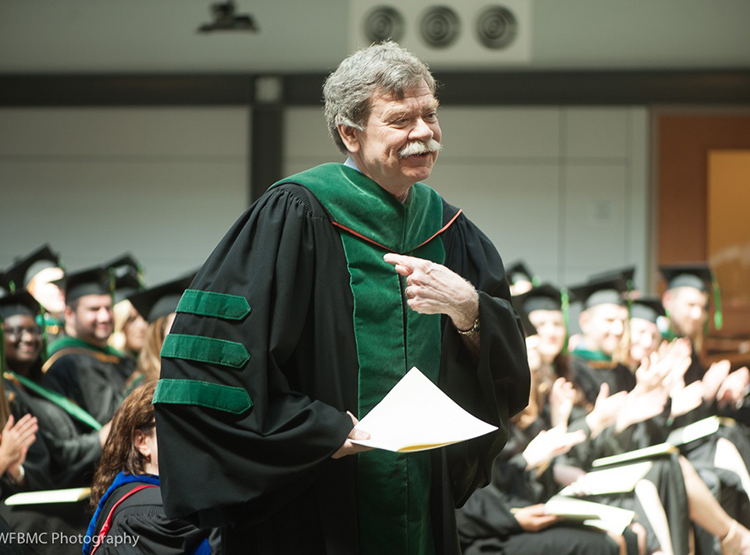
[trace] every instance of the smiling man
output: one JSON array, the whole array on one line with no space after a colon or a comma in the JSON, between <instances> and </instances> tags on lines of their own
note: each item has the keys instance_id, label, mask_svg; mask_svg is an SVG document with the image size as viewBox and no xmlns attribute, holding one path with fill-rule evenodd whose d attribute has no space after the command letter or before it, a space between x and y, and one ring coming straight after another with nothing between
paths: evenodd
<instances>
[{"instance_id":1,"label":"smiling man","mask_svg":"<svg viewBox=\"0 0 750 555\"><path fill-rule=\"evenodd\" d=\"M97 267L77 272L64 278L65 302L65 335L52 343L48 349L49 357L44 366L44 381L47 386L74 401L101 424L108 423L123 397L126 382L136 363L125 354L110 347L107 342L114 328L109 267Z\"/></svg>"},{"instance_id":2,"label":"smiling man","mask_svg":"<svg viewBox=\"0 0 750 555\"><path fill-rule=\"evenodd\" d=\"M429 177L441 147L434 79L424 63L392 42L364 49L344 60L324 85L325 115L331 136L346 159L344 164L325 164L282 180L270 188L236 223L213 252L180 302L175 323L162 351L162 375L154 397L166 511L170 516L187 518L204 527L223 526L226 553L387 554L459 554L454 512L476 488L489 483L492 462L506 441L508 418L522 409L528 400L529 374L520 322L512 308L502 261L489 240L459 211L421 182ZM439 450L402 454L367 449L350 442L360 434L353 428L414 365L464 408L500 428L495 433Z\"/></svg>"}]
</instances>

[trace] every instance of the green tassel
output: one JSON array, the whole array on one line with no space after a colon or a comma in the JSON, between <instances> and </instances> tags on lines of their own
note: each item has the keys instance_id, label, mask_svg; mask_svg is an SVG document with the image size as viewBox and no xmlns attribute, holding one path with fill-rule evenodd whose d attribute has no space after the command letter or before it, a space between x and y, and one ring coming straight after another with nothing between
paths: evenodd
<instances>
[{"instance_id":1,"label":"green tassel","mask_svg":"<svg viewBox=\"0 0 750 555\"><path fill-rule=\"evenodd\" d=\"M569 329L569 316L570 299L568 289L564 287L560 288L561 298L561 308L565 330L565 338L564 345L562 353L564 355L568 353Z\"/></svg>"},{"instance_id":2,"label":"green tassel","mask_svg":"<svg viewBox=\"0 0 750 555\"><path fill-rule=\"evenodd\" d=\"M721 294L719 285L717 280L715 276L712 271L712 283L714 300L715 304L714 320L715 330L721 330L723 326L723 314L721 304Z\"/></svg>"}]
</instances>

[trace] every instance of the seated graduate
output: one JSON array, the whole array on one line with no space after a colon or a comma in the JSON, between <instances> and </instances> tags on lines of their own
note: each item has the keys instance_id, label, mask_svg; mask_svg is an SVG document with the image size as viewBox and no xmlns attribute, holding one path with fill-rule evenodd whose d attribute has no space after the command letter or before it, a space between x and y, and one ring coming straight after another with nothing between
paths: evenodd
<instances>
[{"instance_id":1,"label":"seated graduate","mask_svg":"<svg viewBox=\"0 0 750 555\"><path fill-rule=\"evenodd\" d=\"M127 353L131 358L136 359L145 341L148 324L127 299L130 296L145 288L141 277L142 273L141 267L131 254L127 254L109 263L113 269L115 286L113 312L114 320L114 330L107 343L119 351Z\"/></svg>"},{"instance_id":2,"label":"seated graduate","mask_svg":"<svg viewBox=\"0 0 750 555\"><path fill-rule=\"evenodd\" d=\"M125 354L109 346L107 342L113 330L112 295L115 285L109 267L100 266L68 275L65 279L65 294L66 298L65 319L66 337L61 338L49 345L49 358L44 365L44 381L48 387L70 399L96 419L101 424L108 422L122 399L126 382L134 368L135 362Z\"/></svg>"},{"instance_id":3,"label":"seated graduate","mask_svg":"<svg viewBox=\"0 0 750 555\"><path fill-rule=\"evenodd\" d=\"M41 328L37 323L40 307L31 295L23 291L0 299L0 313L6 358L3 384L8 393L10 416L0 444L0 459L7 459L2 454L8 440L8 447L22 438L15 430L23 423L32 424L37 438L31 443L16 444L21 451L7 458L11 463L1 482L3 497L23 491L36 491L88 485L93 475L93 466L100 454L106 432L96 431L102 426L74 404L40 385L42 340ZM85 529L84 506L80 504L39 503L34 505L10 506L2 505L3 514L14 532L30 534L39 541L25 544L25 550L37 554L48 553L57 555L80 552L77 545L62 545L49 540L54 533L69 535L81 534ZM12 426L11 421L14 417L19 424Z\"/></svg>"},{"instance_id":4,"label":"seated graduate","mask_svg":"<svg viewBox=\"0 0 750 555\"><path fill-rule=\"evenodd\" d=\"M711 495L690 464L683 458L674 457L655 462L652 469L643 479L644 485L636 490L636 498L629 502L627 498L598 500L635 510L648 531L650 551L655 552L663 545L679 552L687 548L687 517L727 543L747 541L747 531L731 519ZM663 375L662 366L671 364L673 359L665 356L666 362L653 357L654 364L651 368L639 369L637 386L627 396L623 391L609 399L600 392L593 410L584 420L584 427L572 421L567 431L584 429L590 437L616 436L637 425L661 413L666 394L647 390L647 381L653 381L653 375ZM518 309L539 332L535 347L538 352L536 363L529 363L535 370L532 375L544 379L544 374L538 374L545 361L560 360L560 352L564 346L564 322L560 292L548 285L533 290L515 300ZM548 419L547 424L559 429L567 425L566 413L571 414L570 405L575 401L575 393L566 381L559 377L547 390L549 395L530 400L530 407L545 407L540 412ZM667 525L673 529L671 536L658 521L659 514L652 510L663 501L668 518ZM523 455L535 460L536 444L544 444L535 438L524 448ZM650 520L657 521L658 536L652 529ZM560 477L563 466L559 463L554 467ZM538 429L541 418L533 423ZM689 507L689 513L685 515L684 506ZM534 352L530 349L530 362ZM511 437L517 439L517 434L513 433ZM612 442L603 442L606 447Z\"/></svg>"},{"instance_id":5,"label":"seated graduate","mask_svg":"<svg viewBox=\"0 0 750 555\"><path fill-rule=\"evenodd\" d=\"M721 312L718 305L719 301L718 285L714 275L709 266L705 264L683 264L679 265L662 266L660 270L667 284L662 299L664 307L669 315L667 328L661 331L669 338L682 336L690 341L692 348L692 360L684 378L687 385L703 379L708 372L701 359L705 332L708 325L709 308L712 289L715 305L715 328L721 329ZM728 361L722 361L722 365L727 368L725 373L715 372L708 380L716 383L715 398L706 399L707 411L713 413L720 411L730 416L735 416L736 408L744 402L747 389L750 384L750 372L746 366L730 373L731 366Z\"/></svg>"},{"instance_id":6,"label":"seated graduate","mask_svg":"<svg viewBox=\"0 0 750 555\"><path fill-rule=\"evenodd\" d=\"M38 459L30 458L25 466L29 480L29 489L55 489L88 485L93 477L94 466L100 455L109 427L100 425L94 418L69 400L42 385L41 332L35 318L39 313L39 304L27 293L20 293L0 299L0 312L5 330L6 367L3 377L4 386L13 396L11 407L18 418L26 414L33 416L39 423L39 435L43 444L35 447L41 452Z\"/></svg>"},{"instance_id":7,"label":"seated graduate","mask_svg":"<svg viewBox=\"0 0 750 555\"><path fill-rule=\"evenodd\" d=\"M35 250L17 259L4 272L11 292L28 291L43 308L43 312L39 317L38 322L44 331L47 343L65 334L63 321L65 305L64 294L57 282L64 277L65 273L62 267L58 254L51 250L47 243Z\"/></svg>"},{"instance_id":8,"label":"seated graduate","mask_svg":"<svg viewBox=\"0 0 750 555\"><path fill-rule=\"evenodd\" d=\"M136 312L146 321L148 326L143 347L138 358L138 364L128 383L130 391L140 384L158 380L161 368L161 361L160 354L162 346L175 318L178 305L183 293L189 286L195 276L194 272L186 276L157 285L132 294L127 300L131 303Z\"/></svg>"},{"instance_id":9,"label":"seated graduate","mask_svg":"<svg viewBox=\"0 0 750 555\"><path fill-rule=\"evenodd\" d=\"M565 522L559 516L547 514L544 503L561 488L556 482L554 458L586 438L582 430L568 434L564 425L550 429L548 418L551 412L567 421L572 402L560 410L545 411L546 397L539 387L544 378L540 374L541 361L539 345L549 339L539 338L526 319L528 352L532 378L529 404L525 410L511 420L510 437L503 451L494 464L491 485L475 492L457 513L458 532L464 555L495 554L534 555L553 551L562 555L613 554L639 554L634 533L626 531L627 540L623 537ZM553 388L553 392L563 382L561 377Z\"/></svg>"},{"instance_id":10,"label":"seated graduate","mask_svg":"<svg viewBox=\"0 0 750 555\"><path fill-rule=\"evenodd\" d=\"M199 529L185 521L165 517L159 483L159 466L154 411L152 401L156 382L149 382L135 389L123 402L115 414L110 435L97 471L92 489L91 504L96 508L86 535L93 539L84 545L83 554L126 554L157 553L161 555L178 554L209 554L216 551L217 533L209 540L209 531Z\"/></svg>"}]
</instances>

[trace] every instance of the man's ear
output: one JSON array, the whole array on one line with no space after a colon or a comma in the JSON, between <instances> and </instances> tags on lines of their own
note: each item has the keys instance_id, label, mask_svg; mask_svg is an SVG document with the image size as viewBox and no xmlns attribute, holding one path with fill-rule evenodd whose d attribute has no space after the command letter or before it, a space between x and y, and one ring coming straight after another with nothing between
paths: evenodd
<instances>
[{"instance_id":1,"label":"man's ear","mask_svg":"<svg viewBox=\"0 0 750 555\"><path fill-rule=\"evenodd\" d=\"M353 127L343 124L337 124L337 130L345 146L350 153L355 153L359 151L360 147L358 132L358 130Z\"/></svg>"},{"instance_id":2,"label":"man's ear","mask_svg":"<svg viewBox=\"0 0 750 555\"><path fill-rule=\"evenodd\" d=\"M75 317L75 313L72 308L68 305L66 303L64 313L64 318L65 322L72 322L74 317Z\"/></svg>"},{"instance_id":3,"label":"man's ear","mask_svg":"<svg viewBox=\"0 0 750 555\"><path fill-rule=\"evenodd\" d=\"M671 305L674 298L674 294L672 290L666 290L662 296L662 304L668 312L671 310Z\"/></svg>"},{"instance_id":4,"label":"man's ear","mask_svg":"<svg viewBox=\"0 0 750 555\"><path fill-rule=\"evenodd\" d=\"M578 319L580 328L583 335L587 335L588 325L590 321L591 315L588 309L582 311L579 315Z\"/></svg>"}]
</instances>

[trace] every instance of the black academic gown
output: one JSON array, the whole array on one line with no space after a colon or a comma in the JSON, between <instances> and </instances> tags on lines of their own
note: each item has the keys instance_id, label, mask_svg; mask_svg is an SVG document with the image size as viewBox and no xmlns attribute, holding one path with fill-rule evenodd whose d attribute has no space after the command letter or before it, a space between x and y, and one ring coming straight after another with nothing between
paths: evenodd
<instances>
[{"instance_id":1,"label":"black academic gown","mask_svg":"<svg viewBox=\"0 0 750 555\"><path fill-rule=\"evenodd\" d=\"M98 432L72 418L68 413L56 404L46 399L35 392L28 390L16 380L10 378L5 380L5 387L14 394L12 404L14 413L27 414L37 417L39 430L37 435L47 454L46 482L43 487L37 486L33 489L57 489L87 486L91 484L95 466L101 455L102 449Z\"/></svg>"},{"instance_id":2,"label":"black academic gown","mask_svg":"<svg viewBox=\"0 0 750 555\"><path fill-rule=\"evenodd\" d=\"M94 463L101 452L97 433L95 446L87 439L78 440L78 431L66 413L50 402L37 398L28 392L15 379L7 379L3 381L10 401L11 410L16 421L28 413L37 417L39 428L36 439L29 448L24 462L25 482L23 486L17 486L5 476L0 481L3 498L24 491L39 491L83 486L85 475L90 483ZM3 505L0 511L14 532L25 533L41 541L23 544L23 552L32 555L63 555L80 553L80 545L51 541L55 534L69 537L85 533L87 502L58 504L57 503L10 507Z\"/></svg>"},{"instance_id":3,"label":"black academic gown","mask_svg":"<svg viewBox=\"0 0 750 555\"><path fill-rule=\"evenodd\" d=\"M163 357L161 379L195 379L241 387L251 396L253 408L240 414L181 404L155 404L165 510L170 517L189 519L203 527L225 526L227 553L320 553L349 555L358 552L357 456L331 459L353 426L345 410L357 410L358 365L353 324L353 299L341 239L319 202L308 190L293 183L272 188L238 220L212 254L190 288L243 296L248 299L252 312L244 321L230 322L179 313L171 333L215 337L245 343L251 360L243 370ZM431 452L432 480L430 499L434 543L437 554L459 554L454 512L476 488L489 483L493 460L506 441L508 417L522 409L528 400L529 375L520 323L509 302L509 290L500 258L488 239L462 214L440 237L446 251L445 265L469 280L479 290L481 331L480 359L475 363L452 325L444 318L439 386L460 405L500 428L497 433ZM444 222L450 221L457 209L444 204Z\"/></svg>"},{"instance_id":4,"label":"black academic gown","mask_svg":"<svg viewBox=\"0 0 750 555\"><path fill-rule=\"evenodd\" d=\"M573 524L556 525L538 532L525 532L510 510L545 502L560 489L553 479L554 460L542 473L526 469L527 463L521 454L529 442L548 426L540 418L524 429L511 425L509 441L494 465L492 483L489 487L477 490L457 513L459 535L464 555L492 554L503 555L534 555L553 552L559 555L619 554L619 547L605 533Z\"/></svg>"},{"instance_id":5,"label":"black academic gown","mask_svg":"<svg viewBox=\"0 0 750 555\"><path fill-rule=\"evenodd\" d=\"M65 349L53 354L47 362L43 381L43 385L71 399L102 424L109 422L123 398L127 380L134 370L135 364L133 360L100 353L94 350L76 349Z\"/></svg>"}]
</instances>

